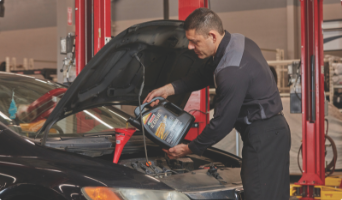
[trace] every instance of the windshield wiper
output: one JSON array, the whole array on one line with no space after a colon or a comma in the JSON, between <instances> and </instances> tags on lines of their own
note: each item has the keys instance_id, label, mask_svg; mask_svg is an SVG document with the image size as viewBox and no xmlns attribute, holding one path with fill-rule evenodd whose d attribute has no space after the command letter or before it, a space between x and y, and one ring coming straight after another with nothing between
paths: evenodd
<instances>
[{"instance_id":1,"label":"windshield wiper","mask_svg":"<svg viewBox=\"0 0 342 200\"><path fill-rule=\"evenodd\" d=\"M115 135L115 131L111 131L113 132L101 132L89 133L85 133L81 136L86 137L93 136L108 135Z\"/></svg>"}]
</instances>

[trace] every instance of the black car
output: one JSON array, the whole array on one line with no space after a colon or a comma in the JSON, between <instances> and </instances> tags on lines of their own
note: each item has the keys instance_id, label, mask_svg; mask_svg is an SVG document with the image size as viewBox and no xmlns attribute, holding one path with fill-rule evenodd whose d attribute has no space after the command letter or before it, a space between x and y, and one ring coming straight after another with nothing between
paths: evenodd
<instances>
[{"instance_id":1,"label":"black car","mask_svg":"<svg viewBox=\"0 0 342 200\"><path fill-rule=\"evenodd\" d=\"M194 52L187 50L187 44L182 21L153 21L130 27L114 38L102 49L94 57L82 71L69 88L59 84L22 75L0 72L0 200L35 199L41 200L50 199L86 199L90 200L101 199L231 199L238 200L243 199L243 190L240 176L241 158L215 148L209 148L203 156L191 155L171 161L158 145L147 139L147 152L151 165L146 163L142 134L137 130L125 147L117 165L112 163L115 140L115 128L132 127L126 123L130 116L114 105L129 105L138 106L138 97L142 99L152 90L192 72L207 61L198 59ZM190 94L171 96L168 100L181 107L185 106ZM140 97L139 92L144 78L144 87Z\"/></svg>"}]
</instances>

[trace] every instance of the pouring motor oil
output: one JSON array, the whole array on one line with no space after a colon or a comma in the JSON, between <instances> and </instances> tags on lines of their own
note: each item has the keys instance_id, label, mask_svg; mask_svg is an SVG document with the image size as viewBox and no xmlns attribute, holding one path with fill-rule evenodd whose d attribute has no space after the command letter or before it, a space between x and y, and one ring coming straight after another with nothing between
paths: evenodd
<instances>
[{"instance_id":1,"label":"pouring motor oil","mask_svg":"<svg viewBox=\"0 0 342 200\"><path fill-rule=\"evenodd\" d=\"M185 136L188 131L195 120L193 116L177 106L161 97L156 97L150 102L141 105L142 114L143 122L143 127L145 130L146 135L149 139L167 149L176 146ZM137 107L134 112L137 118L131 118L128 120L132 125L141 130L142 128L140 117L140 109L141 108ZM156 100L160 100L160 102L158 105L147 110L144 108Z\"/></svg>"}]
</instances>

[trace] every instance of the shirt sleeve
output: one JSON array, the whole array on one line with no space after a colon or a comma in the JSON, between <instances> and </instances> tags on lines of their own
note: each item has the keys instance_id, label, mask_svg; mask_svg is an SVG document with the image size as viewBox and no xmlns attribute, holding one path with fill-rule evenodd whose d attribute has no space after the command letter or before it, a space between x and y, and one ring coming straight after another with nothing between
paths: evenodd
<instances>
[{"instance_id":1,"label":"shirt sleeve","mask_svg":"<svg viewBox=\"0 0 342 200\"><path fill-rule=\"evenodd\" d=\"M210 60L208 62L193 73L179 80L177 80L171 83L173 85L175 92L175 94L178 94L190 92L202 89L209 85L213 83L213 73L215 69L212 64L212 59L208 59Z\"/></svg>"},{"instance_id":2,"label":"shirt sleeve","mask_svg":"<svg viewBox=\"0 0 342 200\"><path fill-rule=\"evenodd\" d=\"M219 72L215 78L217 85L216 94L218 97L215 107L214 117L210 121L210 122L196 139L190 142L188 146L192 152L198 155L202 155L205 150L210 146L218 142L228 134L232 130L237 119L242 105L246 95L249 83L249 79L247 74L242 70L238 67L226 67Z\"/></svg>"}]
</instances>

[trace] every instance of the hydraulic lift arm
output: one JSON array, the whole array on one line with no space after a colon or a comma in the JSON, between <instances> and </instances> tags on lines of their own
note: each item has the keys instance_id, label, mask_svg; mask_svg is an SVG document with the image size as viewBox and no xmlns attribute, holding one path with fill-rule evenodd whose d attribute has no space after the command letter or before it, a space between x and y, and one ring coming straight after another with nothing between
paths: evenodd
<instances>
[{"instance_id":1,"label":"hydraulic lift arm","mask_svg":"<svg viewBox=\"0 0 342 200\"><path fill-rule=\"evenodd\" d=\"M342 199L341 181L342 179L338 177L325 177L325 143L324 122L325 118L324 113L324 75L323 52L323 36L322 32L323 14L323 0L301 0L301 41L302 97L302 141L303 173L301 178L292 189L291 193L303 200L324 199Z\"/></svg>"},{"instance_id":2,"label":"hydraulic lift arm","mask_svg":"<svg viewBox=\"0 0 342 200\"><path fill-rule=\"evenodd\" d=\"M75 48L76 70L76 76L79 74L86 64L91 58L95 54L111 39L111 0L75 0Z\"/></svg>"},{"instance_id":3,"label":"hydraulic lift arm","mask_svg":"<svg viewBox=\"0 0 342 200\"><path fill-rule=\"evenodd\" d=\"M323 43L322 27L323 17L323 0L301 0L301 39L302 83L302 130L303 152L303 174L298 183L304 186L303 189L306 190L307 197L312 197L312 190L314 185L325 185L325 172L324 163L325 157L324 153L325 149L324 122L324 98Z\"/></svg>"}]
</instances>

